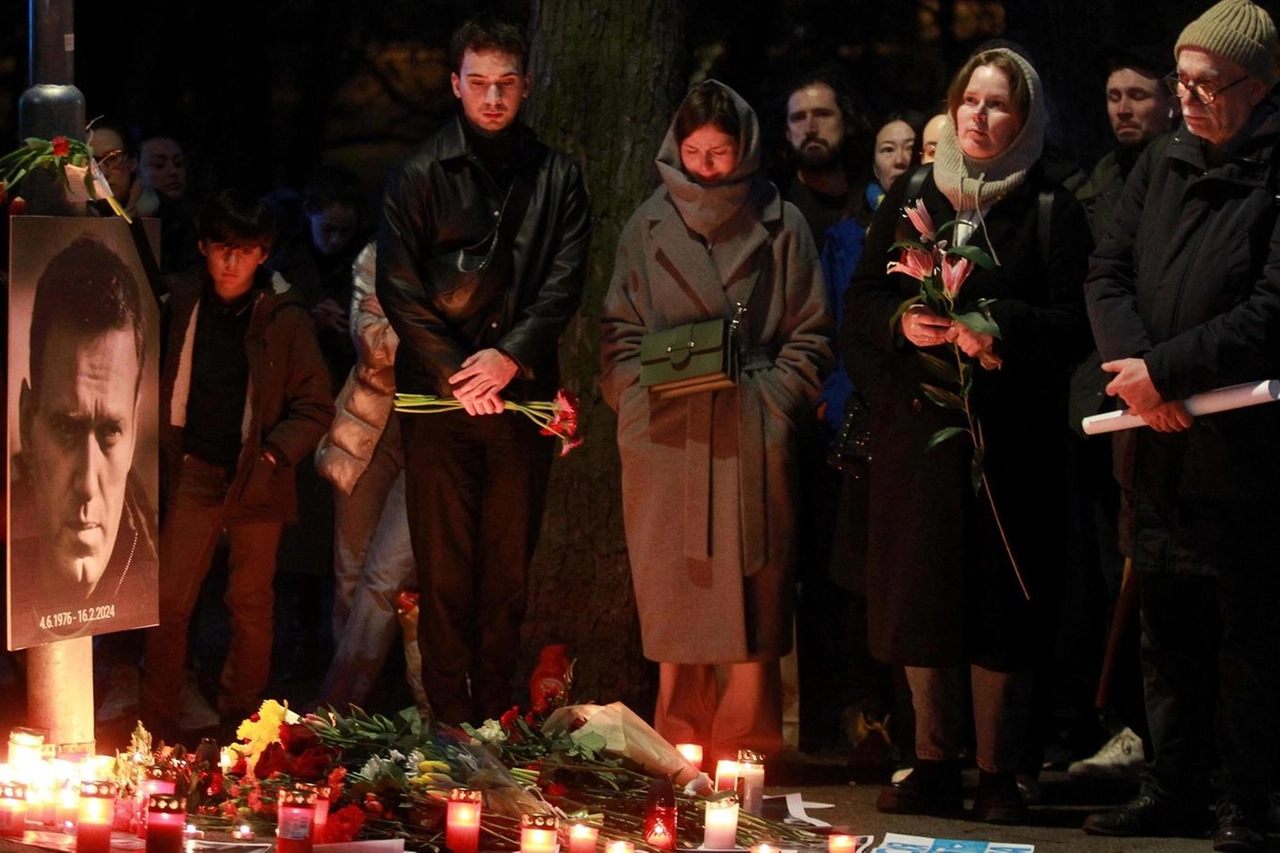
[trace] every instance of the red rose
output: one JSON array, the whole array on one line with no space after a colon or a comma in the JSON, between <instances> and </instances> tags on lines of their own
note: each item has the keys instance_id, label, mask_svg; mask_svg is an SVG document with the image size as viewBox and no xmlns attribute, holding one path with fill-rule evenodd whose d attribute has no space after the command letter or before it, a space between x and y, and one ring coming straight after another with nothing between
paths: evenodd
<instances>
[{"instance_id":1,"label":"red rose","mask_svg":"<svg viewBox=\"0 0 1280 853\"><path fill-rule=\"evenodd\" d=\"M70 146L69 142L65 136L56 136L51 140L52 152L55 156L62 157L67 156L70 152Z\"/></svg>"},{"instance_id":2,"label":"red rose","mask_svg":"<svg viewBox=\"0 0 1280 853\"><path fill-rule=\"evenodd\" d=\"M315 746L308 749L290 763L287 772L295 778L306 780L321 780L325 778L335 758L334 753L326 747L320 746Z\"/></svg>"},{"instance_id":3,"label":"red rose","mask_svg":"<svg viewBox=\"0 0 1280 853\"><path fill-rule=\"evenodd\" d=\"M547 786L544 793L547 798L561 798L567 795L568 789L566 786L560 783L553 782Z\"/></svg>"},{"instance_id":4,"label":"red rose","mask_svg":"<svg viewBox=\"0 0 1280 853\"><path fill-rule=\"evenodd\" d=\"M276 773L285 772L289 766L289 757L281 744L276 741L268 745L261 754L254 768L254 776L259 779L265 779Z\"/></svg>"},{"instance_id":5,"label":"red rose","mask_svg":"<svg viewBox=\"0 0 1280 853\"><path fill-rule=\"evenodd\" d=\"M16 196L11 200L9 212L11 216L20 216L25 214L27 205L26 200L20 196Z\"/></svg>"},{"instance_id":6,"label":"red rose","mask_svg":"<svg viewBox=\"0 0 1280 853\"><path fill-rule=\"evenodd\" d=\"M505 731L509 731L514 726L520 715L518 707L514 706L500 716L500 724Z\"/></svg>"},{"instance_id":7,"label":"red rose","mask_svg":"<svg viewBox=\"0 0 1280 853\"><path fill-rule=\"evenodd\" d=\"M301 723L289 724L282 723L279 732L279 739L289 753L296 755L300 755L310 749L320 745L320 739L316 732L309 727Z\"/></svg>"}]
</instances>

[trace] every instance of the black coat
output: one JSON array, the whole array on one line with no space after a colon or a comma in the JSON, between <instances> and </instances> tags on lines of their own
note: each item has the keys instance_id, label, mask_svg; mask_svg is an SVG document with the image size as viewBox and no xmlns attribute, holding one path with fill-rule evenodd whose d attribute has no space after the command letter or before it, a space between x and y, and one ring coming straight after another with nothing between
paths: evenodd
<instances>
[{"instance_id":1,"label":"black coat","mask_svg":"<svg viewBox=\"0 0 1280 853\"><path fill-rule=\"evenodd\" d=\"M917 236L901 212L908 179L898 179L880 207L847 297L841 355L856 384L866 392L872 412L868 584L870 650L880 660L916 666L950 666L972 662L1003 671L1028 665L1036 649L1037 621L1052 612L1064 543L1065 415L1069 371L1090 347L1082 288L1092 238L1081 206L1066 190L1054 189L1047 265L1036 229L1040 190L1052 185L1034 168L1026 182L990 208L969 242L995 255L1001 265L990 271L976 268L962 288L960 309L983 297L997 300L989 308L1003 335L994 348L1005 364L998 372L977 369L971 398L984 432L987 451L985 467L1000 517L1033 600L1024 601L984 495L976 498L970 479L971 442L965 434L925 451L928 438L942 426L965 424L962 414L935 406L921 391L921 382L936 383L915 350L888 321L901 303L918 292L918 281L901 274L885 275L885 264L898 256L888 248L898 237ZM955 218L955 211L928 176L920 193L937 226ZM952 348L934 347L933 354L951 360Z\"/></svg>"},{"instance_id":2,"label":"black coat","mask_svg":"<svg viewBox=\"0 0 1280 853\"><path fill-rule=\"evenodd\" d=\"M522 370L502 396L518 399L549 399L558 386L558 339L581 302L591 230L590 208L579 170L573 160L546 147L524 125L518 125L516 177L532 188L511 249L500 250L484 273L470 280L449 267L464 252L469 269L481 258L503 207L504 194L469 147L459 118L453 119L391 171L382 209L377 252L376 291L383 309L400 339L395 366L397 390L407 393L450 395L448 377L459 369L464 359L480 349L497 348L515 360Z\"/></svg>"},{"instance_id":3,"label":"black coat","mask_svg":"<svg viewBox=\"0 0 1280 853\"><path fill-rule=\"evenodd\" d=\"M1201 141L1181 126L1163 151L1152 145L1131 173L1107 236L1093 256L1086 288L1091 322L1103 359L1143 357L1160 396L1171 401L1223 386L1280 376L1280 245L1277 240L1273 149L1280 137L1280 98L1260 104L1243 139L1219 162L1208 163ZM1267 405L1199 417L1188 431L1162 435L1144 427L1133 431L1135 508L1134 559L1140 569L1210 574L1226 567L1270 566L1274 560L1264 536L1280 514L1280 406Z\"/></svg>"}]
</instances>

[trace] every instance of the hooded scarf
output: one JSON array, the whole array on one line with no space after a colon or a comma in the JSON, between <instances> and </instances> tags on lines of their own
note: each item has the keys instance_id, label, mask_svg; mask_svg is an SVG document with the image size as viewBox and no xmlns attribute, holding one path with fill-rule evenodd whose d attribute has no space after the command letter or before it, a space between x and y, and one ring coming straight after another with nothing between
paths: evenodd
<instances>
[{"instance_id":1,"label":"hooded scarf","mask_svg":"<svg viewBox=\"0 0 1280 853\"><path fill-rule=\"evenodd\" d=\"M718 81L710 80L728 94L736 108L741 129L738 141L739 159L733 171L722 179L710 184L702 184L685 172L681 159L679 142L676 138L674 117L655 160L672 204L686 226L707 241L714 263L725 281L750 257L745 244L758 213L776 192L771 183L759 173L761 159L759 122L753 108L733 90ZM750 209L744 209L750 199L755 201Z\"/></svg>"},{"instance_id":2,"label":"hooded scarf","mask_svg":"<svg viewBox=\"0 0 1280 853\"><path fill-rule=\"evenodd\" d=\"M1005 48L999 48L988 52L1003 54L1020 66L1027 84L1030 101L1019 132L1004 151L992 157L981 160L971 159L960 149L954 115L949 111L937 146L933 172L938 189L947 197L957 212L969 210L980 210L1003 197L1023 182L1029 169L1041 157L1048 118L1039 76L1031 64L1015 52Z\"/></svg>"}]
</instances>

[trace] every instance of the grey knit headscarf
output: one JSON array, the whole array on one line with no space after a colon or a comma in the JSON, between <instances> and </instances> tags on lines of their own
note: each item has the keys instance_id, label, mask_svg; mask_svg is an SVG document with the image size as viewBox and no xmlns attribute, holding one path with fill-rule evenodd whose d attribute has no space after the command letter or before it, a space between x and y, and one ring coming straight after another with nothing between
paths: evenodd
<instances>
[{"instance_id":1,"label":"grey knit headscarf","mask_svg":"<svg viewBox=\"0 0 1280 853\"><path fill-rule=\"evenodd\" d=\"M937 186L957 211L978 210L1004 196L1024 181L1028 170L1041 156L1048 119L1040 78L1032 65L1016 52L1002 47L983 52L1001 54L1012 60L1021 69L1028 88L1029 100L1021 129L1004 151L990 158L975 160L964 154L959 145L954 115L949 112L936 151L933 171Z\"/></svg>"}]
</instances>

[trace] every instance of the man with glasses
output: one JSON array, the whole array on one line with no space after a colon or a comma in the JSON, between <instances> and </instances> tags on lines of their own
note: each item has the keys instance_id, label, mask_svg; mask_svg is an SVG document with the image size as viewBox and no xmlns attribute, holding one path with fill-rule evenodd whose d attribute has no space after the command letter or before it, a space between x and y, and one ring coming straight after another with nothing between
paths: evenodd
<instances>
[{"instance_id":1,"label":"man with glasses","mask_svg":"<svg viewBox=\"0 0 1280 853\"><path fill-rule=\"evenodd\" d=\"M1280 100L1275 93L1277 32L1270 15L1248 0L1222 0L1183 30L1175 46L1177 69L1171 88L1180 100L1185 124L1162 150L1152 147L1131 173L1106 237L1094 254L1085 290L1095 337L1111 380L1106 389L1150 426L1135 433L1132 541L1139 586L1146 704L1155 756L1137 797L1116 811L1089 817L1085 831L1105 835L1179 835L1201 833L1215 758L1219 769L1215 850L1262 850L1267 830L1267 797L1277 753L1277 665L1279 645L1280 580L1267 533L1280 517L1280 407L1263 406L1192 418L1181 401L1197 392L1280 375L1280 243L1276 243L1276 146L1280 141Z\"/></svg>"}]
</instances>

